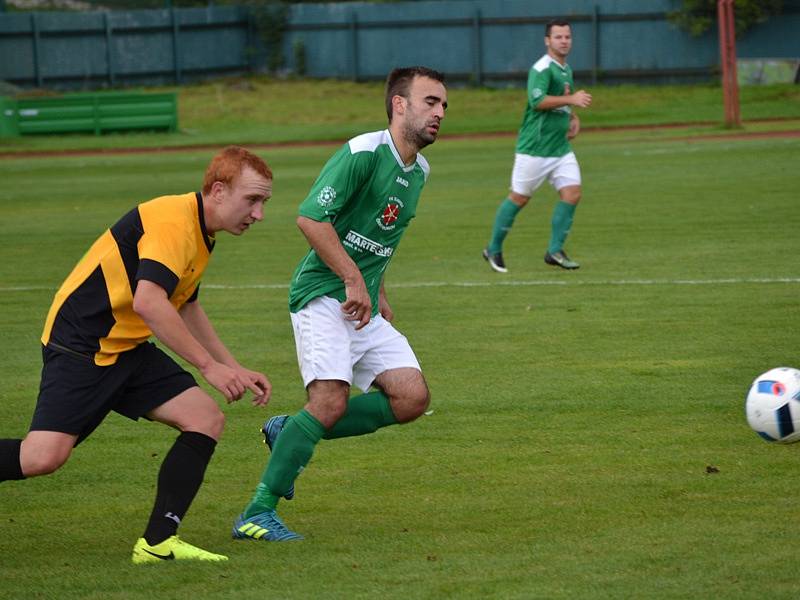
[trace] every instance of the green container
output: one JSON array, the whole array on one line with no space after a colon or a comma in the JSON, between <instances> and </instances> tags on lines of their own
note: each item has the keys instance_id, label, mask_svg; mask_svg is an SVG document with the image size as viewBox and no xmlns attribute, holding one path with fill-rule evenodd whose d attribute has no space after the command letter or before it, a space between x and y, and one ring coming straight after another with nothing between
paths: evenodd
<instances>
[{"instance_id":1,"label":"green container","mask_svg":"<svg viewBox=\"0 0 800 600\"><path fill-rule=\"evenodd\" d=\"M8 97L0 96L0 138L15 137L20 135L18 123L17 107L17 103L15 99Z\"/></svg>"}]
</instances>

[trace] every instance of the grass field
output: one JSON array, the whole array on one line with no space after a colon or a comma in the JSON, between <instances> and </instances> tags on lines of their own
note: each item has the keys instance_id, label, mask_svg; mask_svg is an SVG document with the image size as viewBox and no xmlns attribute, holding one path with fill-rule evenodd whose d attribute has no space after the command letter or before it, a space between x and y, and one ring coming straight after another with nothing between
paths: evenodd
<instances>
[{"instance_id":1,"label":"grass field","mask_svg":"<svg viewBox=\"0 0 800 600\"><path fill-rule=\"evenodd\" d=\"M800 366L797 346L800 286L797 204L799 138L674 141L636 132L586 134L575 143L586 186L567 249L584 266L577 272L555 271L542 263L555 193L544 189L519 217L505 248L509 275L492 274L480 257L497 204L504 195L513 153L512 139L444 139L425 151L433 170L416 217L386 277L398 327L411 339L432 390L432 416L362 438L323 442L297 485L297 499L279 506L288 525L307 536L300 544L233 543L229 531L232 520L249 498L267 457L257 431L266 415L297 411L303 400L286 306L286 284L305 247L294 221L296 206L334 146L283 148L261 152L275 170L275 193L262 224L240 239L221 236L204 284L203 302L224 340L244 364L268 372L275 394L267 411L242 402L227 407L228 427L180 533L185 539L231 557L225 565L168 564L134 568L128 558L149 514L157 469L175 435L162 426L112 416L74 455L66 467L50 477L0 484L0 597L17 599L250 598L797 598L799 589L791 557L798 553L797 446L768 445L747 428L743 398L754 376L777 365ZM211 151L5 159L0 162L0 218L4 234L0 241L0 436L23 436L35 402L40 367L39 332L54 290L94 237L134 204L162 193L195 190Z\"/></svg>"}]
</instances>

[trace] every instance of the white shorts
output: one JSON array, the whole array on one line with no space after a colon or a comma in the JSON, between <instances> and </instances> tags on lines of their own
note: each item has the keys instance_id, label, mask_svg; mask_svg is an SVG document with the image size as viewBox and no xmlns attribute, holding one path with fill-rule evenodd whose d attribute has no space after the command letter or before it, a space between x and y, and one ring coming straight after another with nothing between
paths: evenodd
<instances>
[{"instance_id":1,"label":"white shorts","mask_svg":"<svg viewBox=\"0 0 800 600\"><path fill-rule=\"evenodd\" d=\"M574 153L571 152L561 157L536 157L519 153L515 154L515 160L512 172L510 190L518 194L530 197L546 178L557 191L567 186L581 185L581 175L579 166Z\"/></svg>"},{"instance_id":2,"label":"white shorts","mask_svg":"<svg viewBox=\"0 0 800 600\"><path fill-rule=\"evenodd\" d=\"M323 295L311 301L297 313L291 313L298 361L304 386L315 380L339 380L356 385L366 393L377 376L387 370L408 367L422 370L406 338L379 314L372 317L369 323L360 330L355 330L356 322L345 320L339 301Z\"/></svg>"}]
</instances>

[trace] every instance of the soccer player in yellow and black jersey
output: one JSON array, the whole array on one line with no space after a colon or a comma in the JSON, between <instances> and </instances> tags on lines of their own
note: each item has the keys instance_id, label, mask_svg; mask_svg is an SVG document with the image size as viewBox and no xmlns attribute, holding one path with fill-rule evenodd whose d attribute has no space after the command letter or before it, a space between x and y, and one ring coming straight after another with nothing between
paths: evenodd
<instances>
[{"instance_id":1,"label":"soccer player in yellow and black jersey","mask_svg":"<svg viewBox=\"0 0 800 600\"><path fill-rule=\"evenodd\" d=\"M165 196L138 205L98 238L57 291L42 334L43 368L39 395L29 432L24 439L0 439L0 481L20 479L52 473L64 464L74 448L97 427L111 410L135 420L142 417L169 425L181 431L160 467L154 507L144 534L134 545L132 560L135 564L175 559L222 561L227 557L208 552L180 540L175 532L196 494L224 426L224 415L214 400L170 356L147 340L152 337L197 368L201 375L230 402L240 399L248 389L254 393L253 404L262 406L269 401L272 386L265 375L242 367L220 340L198 300L199 285L219 231L240 235L263 216L264 203L272 196L272 173L264 161L243 148L230 146L215 156L206 170L201 193Z\"/></svg>"}]
</instances>

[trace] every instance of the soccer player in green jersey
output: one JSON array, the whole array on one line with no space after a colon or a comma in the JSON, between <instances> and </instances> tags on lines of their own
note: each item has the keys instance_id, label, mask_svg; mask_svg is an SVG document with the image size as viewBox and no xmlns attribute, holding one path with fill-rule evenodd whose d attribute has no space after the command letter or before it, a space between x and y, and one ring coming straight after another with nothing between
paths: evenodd
<instances>
[{"instance_id":1,"label":"soccer player in green jersey","mask_svg":"<svg viewBox=\"0 0 800 600\"><path fill-rule=\"evenodd\" d=\"M50 474L62 467L77 446L95 430L112 410L135 421L142 417L165 424L180 432L161 465L157 480L155 502L145 531L133 547L132 562L138 564L177 560L227 561L227 557L198 548L180 539L176 531L195 496L224 427L225 417L214 399L166 352L147 340L151 337L197 368L205 380L231 402L239 400L249 388L254 394L253 404L266 405L272 389L266 375L241 366L219 338L199 300L200 283L220 230L239 236L263 218L264 203L272 196L272 172L263 160L242 147L230 146L218 153L207 167L201 192L162 196L136 206L108 229L90 247L56 293L41 337L43 362L40 390L30 428L24 439L0 439L0 482ZM97 543L128 530L129 524L108 517L94 517Z\"/></svg>"},{"instance_id":2,"label":"soccer player in green jersey","mask_svg":"<svg viewBox=\"0 0 800 600\"><path fill-rule=\"evenodd\" d=\"M502 245L518 213L528 202L534 191L546 180L558 191L560 199L553 212L551 224L551 237L544 258L545 263L567 269L577 269L580 265L569 258L563 249L564 244L571 227L575 210L581 198L581 176L579 166L569 143L579 132L580 122L572 107L586 108L591 105L592 96L583 90L572 93L574 86L571 67L565 61L572 46L571 26L566 20L554 20L547 23L544 41L548 52L534 64L529 73L527 88L527 102L522 124L519 132L509 194L497 210L490 242L483 252L483 257L494 271L504 273L508 271L503 256Z\"/></svg>"},{"instance_id":3,"label":"soccer player in green jersey","mask_svg":"<svg viewBox=\"0 0 800 600\"><path fill-rule=\"evenodd\" d=\"M429 173L428 163L418 151L435 141L448 103L443 75L424 66L394 69L387 78L385 98L389 129L360 135L350 140L328 161L300 207L297 224L312 247L296 268L290 285L289 304L301 374L307 393L307 403L297 414L271 417L262 429L272 454L252 499L233 525L233 538L267 541L284 541L302 538L282 524L275 511L280 497L293 498L295 480L305 467L319 441L368 434L382 427L411 421L423 414L429 404L429 390L408 340L391 325L393 315L383 287L385 272L403 234L415 214L419 197ZM351 384L358 386L365 393L350 397Z\"/></svg>"}]
</instances>

